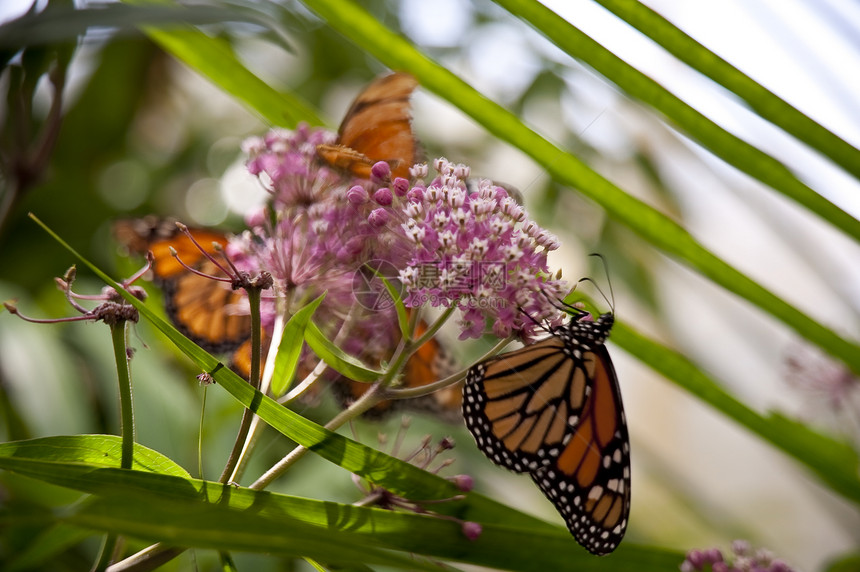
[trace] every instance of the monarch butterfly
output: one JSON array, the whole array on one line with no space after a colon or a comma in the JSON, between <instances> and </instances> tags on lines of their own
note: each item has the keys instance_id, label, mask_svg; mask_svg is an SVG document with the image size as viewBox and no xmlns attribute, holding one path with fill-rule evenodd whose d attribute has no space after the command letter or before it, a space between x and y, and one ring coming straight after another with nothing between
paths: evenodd
<instances>
[{"instance_id":1,"label":"monarch butterfly","mask_svg":"<svg viewBox=\"0 0 860 572\"><path fill-rule=\"evenodd\" d=\"M564 310L573 315L568 323L550 329L548 337L530 346L483 361L469 369L464 387L462 411L467 426L481 451L496 464L519 473L528 473L560 513L576 540L593 554L602 555L613 551L621 541L627 526L630 504L630 462L629 439L618 382L608 351L604 345L614 321L613 313L602 314L595 321L590 314L566 305Z\"/></svg>"}]
</instances>

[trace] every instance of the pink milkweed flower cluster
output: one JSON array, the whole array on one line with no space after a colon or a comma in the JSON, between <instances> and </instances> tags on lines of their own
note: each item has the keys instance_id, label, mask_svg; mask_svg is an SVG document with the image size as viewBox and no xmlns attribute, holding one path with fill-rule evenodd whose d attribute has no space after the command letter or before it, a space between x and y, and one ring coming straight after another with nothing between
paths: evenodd
<instances>
[{"instance_id":1,"label":"pink milkweed flower cluster","mask_svg":"<svg viewBox=\"0 0 860 572\"><path fill-rule=\"evenodd\" d=\"M558 325L565 317L553 304L567 292L563 281L555 278L547 265L547 254L560 246L556 238L529 219L524 209L503 188L481 179L472 190L467 184L469 168L438 158L433 165L435 173L428 184L428 165L414 165L409 180L392 176L387 162L377 162L371 170L371 180L355 179L323 164L316 155L316 145L334 141L333 133L301 126L294 131L272 130L265 136L247 140L242 148L249 154L248 169L273 196L269 206L246 217L250 230L229 245L228 253L243 271L270 271L280 291L305 301L327 290L326 305L330 314L341 318L353 304L354 276L364 263L383 260L399 272L406 306L454 307L459 310L460 339L481 337L489 320L497 337L516 335L528 339L541 331L540 323ZM273 316L274 304L263 310ZM366 351L368 339L361 339L361 347ZM392 343L391 339L379 339L379 344Z\"/></svg>"},{"instance_id":2,"label":"pink milkweed flower cluster","mask_svg":"<svg viewBox=\"0 0 860 572\"><path fill-rule=\"evenodd\" d=\"M468 167L437 158L434 165L437 175L426 186L420 178L405 195L408 199L403 209L406 219L400 226L415 250L400 275L408 293L406 305L457 306L460 311L461 339L481 337L487 318L493 323L493 333L502 339L516 333L527 339L542 329L538 324L545 320L557 326L563 316L553 303L567 292L564 282L553 278L547 263L547 254L560 246L557 238L529 219L524 209L502 188L485 179L479 180L475 190L470 190L466 181L469 175ZM414 171L418 176L427 174L423 167Z\"/></svg>"},{"instance_id":3,"label":"pink milkweed flower cluster","mask_svg":"<svg viewBox=\"0 0 860 572\"><path fill-rule=\"evenodd\" d=\"M794 570L780 559L775 558L771 552L765 549L754 550L746 540L737 540L732 543L732 553L725 557L719 549L714 548L703 550L692 550L688 552L686 558L679 568L683 572L705 571L718 572L790 572Z\"/></svg>"}]
</instances>

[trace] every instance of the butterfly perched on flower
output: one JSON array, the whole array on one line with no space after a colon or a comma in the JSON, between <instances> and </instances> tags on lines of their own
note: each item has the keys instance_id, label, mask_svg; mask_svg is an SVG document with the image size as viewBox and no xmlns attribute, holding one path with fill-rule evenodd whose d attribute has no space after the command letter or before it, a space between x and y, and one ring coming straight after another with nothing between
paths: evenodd
<instances>
[{"instance_id":1,"label":"butterfly perched on flower","mask_svg":"<svg viewBox=\"0 0 860 572\"><path fill-rule=\"evenodd\" d=\"M549 336L529 346L485 360L469 369L463 392L463 416L481 451L496 464L518 473L528 473L562 516L576 540L593 554L607 554L618 546L626 530L630 507L630 456L628 432L617 377L605 343L614 321L613 313L602 314L595 321L590 314L571 306L564 306L571 317L567 323L548 329Z\"/></svg>"},{"instance_id":2,"label":"butterfly perched on flower","mask_svg":"<svg viewBox=\"0 0 860 572\"><path fill-rule=\"evenodd\" d=\"M167 314L182 332L209 351L232 354L233 368L247 377L250 369L250 321L244 296L226 284L195 275L176 261L169 250L173 246L185 264L204 273L218 275L217 268L171 223L149 218L135 221L120 221L115 226L115 233L128 250L138 253L152 251L155 258L153 274L163 289ZM369 178L372 165L380 161L388 162L392 176L405 176L419 154L411 126L409 98L418 83L408 74L395 73L376 80L356 98L340 127L337 140L331 144L321 144L316 147L316 156L321 163L357 178ZM419 388L449 374L450 363L438 341L432 339L411 356L405 365L402 386ZM459 411L459 391L452 390L408 401L412 408L451 411ZM336 393L346 405L361 396L369 385L340 378L334 380ZM204 229L189 229L197 242L209 252L212 244L226 245L229 239L226 234ZM374 367L390 358L391 347L361 357ZM393 319L374 327L387 328L398 338L398 323ZM392 408L392 402L382 402L371 413L382 414ZM419 331L427 325L419 323Z\"/></svg>"}]
</instances>

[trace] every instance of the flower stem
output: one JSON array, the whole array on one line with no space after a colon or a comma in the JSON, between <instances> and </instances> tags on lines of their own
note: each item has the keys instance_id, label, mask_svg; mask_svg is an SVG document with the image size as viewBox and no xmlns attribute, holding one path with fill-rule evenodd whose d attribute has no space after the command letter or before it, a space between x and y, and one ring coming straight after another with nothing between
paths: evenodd
<instances>
[{"instance_id":1,"label":"flower stem","mask_svg":"<svg viewBox=\"0 0 860 572\"><path fill-rule=\"evenodd\" d=\"M134 442L134 427L130 361L127 349L126 338L127 320L120 320L110 325L112 342L117 369L120 403L121 447L121 457L120 468L125 469L131 469L133 464ZM118 539L118 535L114 533L108 533L105 537L99 556L92 569L95 572L101 572L106 570L112 558Z\"/></svg>"},{"instance_id":2,"label":"flower stem","mask_svg":"<svg viewBox=\"0 0 860 572\"><path fill-rule=\"evenodd\" d=\"M250 307L251 327L251 355L250 382L255 390L259 390L261 378L261 347L262 343L260 310L261 290L257 288L246 288ZM246 408L243 413L239 431L229 458L218 482L226 483L231 477L239 462L251 424L254 414L251 410Z\"/></svg>"},{"instance_id":3,"label":"flower stem","mask_svg":"<svg viewBox=\"0 0 860 572\"><path fill-rule=\"evenodd\" d=\"M198 432L198 450L197 454L198 468L198 478L203 479L203 441L204 425L206 401L208 386L204 386L202 400L200 418Z\"/></svg>"},{"instance_id":4,"label":"flower stem","mask_svg":"<svg viewBox=\"0 0 860 572\"><path fill-rule=\"evenodd\" d=\"M385 399L406 399L419 397L430 394L460 382L466 377L467 370L462 370L445 378L422 386L411 388L390 388L385 391ZM501 340L482 356L475 361L476 364L495 355L516 339L513 335L509 337Z\"/></svg>"},{"instance_id":5,"label":"flower stem","mask_svg":"<svg viewBox=\"0 0 860 572\"><path fill-rule=\"evenodd\" d=\"M120 467L124 469L131 469L133 460L135 430L134 425L130 362L128 355L126 341L126 329L127 321L122 320L110 326L118 377L120 404L120 415L122 446L121 461Z\"/></svg>"},{"instance_id":6,"label":"flower stem","mask_svg":"<svg viewBox=\"0 0 860 572\"><path fill-rule=\"evenodd\" d=\"M106 534L97 560L93 565L92 572L102 572L106 570L110 563L118 539L117 534L113 533Z\"/></svg>"},{"instance_id":7,"label":"flower stem","mask_svg":"<svg viewBox=\"0 0 860 572\"><path fill-rule=\"evenodd\" d=\"M374 406L382 400L381 396L382 382L375 383L349 407L341 412L325 425L325 428L331 431L335 431L343 425L359 416ZM302 446L297 446L280 461L272 467L248 488L259 490L264 488L288 469L297 461L310 451Z\"/></svg>"}]
</instances>

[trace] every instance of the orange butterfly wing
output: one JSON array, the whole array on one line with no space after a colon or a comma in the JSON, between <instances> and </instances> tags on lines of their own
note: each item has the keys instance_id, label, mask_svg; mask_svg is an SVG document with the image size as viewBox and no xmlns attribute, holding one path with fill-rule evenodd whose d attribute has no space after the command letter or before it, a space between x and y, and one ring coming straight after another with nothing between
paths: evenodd
<instances>
[{"instance_id":1,"label":"orange butterfly wing","mask_svg":"<svg viewBox=\"0 0 860 572\"><path fill-rule=\"evenodd\" d=\"M171 246L186 265L207 274L218 276L221 272L190 239L176 228L175 221L147 217L143 219L117 221L114 225L114 235L130 252L141 254L151 250L154 258L152 269L155 279L162 288L167 315L181 332L210 352L232 352L250 337L250 318L244 308L245 302L241 292L233 291L229 284L199 276L187 270L170 252ZM227 244L227 236L214 230L189 229L199 245L212 255L216 252L213 242L223 246Z\"/></svg>"},{"instance_id":2,"label":"orange butterfly wing","mask_svg":"<svg viewBox=\"0 0 860 572\"><path fill-rule=\"evenodd\" d=\"M585 367L592 375L592 396L588 401L575 431L558 457L555 464L532 473L533 480L559 510L577 540L592 553L605 554L615 549L622 539L626 529L630 506L630 459L628 432L615 373L608 352L601 346L594 351L584 354Z\"/></svg>"},{"instance_id":3,"label":"orange butterfly wing","mask_svg":"<svg viewBox=\"0 0 860 572\"><path fill-rule=\"evenodd\" d=\"M414 77L405 73L395 73L375 80L355 99L340 126L338 139L335 145L319 145L316 152L327 164L361 178L369 179L372 165L379 160L389 163L393 177L409 178L409 169L418 159L417 143L411 129L410 96L418 84Z\"/></svg>"}]
</instances>

